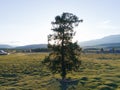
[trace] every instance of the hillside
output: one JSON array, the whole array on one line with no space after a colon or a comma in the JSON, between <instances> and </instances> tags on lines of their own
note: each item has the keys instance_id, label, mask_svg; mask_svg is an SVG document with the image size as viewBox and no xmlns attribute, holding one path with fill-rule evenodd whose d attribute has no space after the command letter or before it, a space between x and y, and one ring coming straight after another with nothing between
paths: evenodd
<instances>
[{"instance_id":1,"label":"hillside","mask_svg":"<svg viewBox=\"0 0 120 90\"><path fill-rule=\"evenodd\" d=\"M108 44L103 44L97 45L94 47L103 48L120 48L120 43L106 43Z\"/></svg>"},{"instance_id":2,"label":"hillside","mask_svg":"<svg viewBox=\"0 0 120 90\"><path fill-rule=\"evenodd\" d=\"M106 46L111 45L113 46L114 44L116 47L116 43L119 47L120 43L119 45L120 41L120 35L109 35L111 36L107 36L100 39L92 40L78 43L81 44L79 45L83 47L88 46L97 46L102 45L103 46L108 45Z\"/></svg>"},{"instance_id":3,"label":"hillside","mask_svg":"<svg viewBox=\"0 0 120 90\"><path fill-rule=\"evenodd\" d=\"M0 44L0 48L2 49L3 48L12 48L12 46L5 44Z\"/></svg>"},{"instance_id":4,"label":"hillside","mask_svg":"<svg viewBox=\"0 0 120 90\"><path fill-rule=\"evenodd\" d=\"M28 45L16 47L15 49L30 49L43 48L47 48L47 44L31 44L33 45Z\"/></svg>"}]
</instances>

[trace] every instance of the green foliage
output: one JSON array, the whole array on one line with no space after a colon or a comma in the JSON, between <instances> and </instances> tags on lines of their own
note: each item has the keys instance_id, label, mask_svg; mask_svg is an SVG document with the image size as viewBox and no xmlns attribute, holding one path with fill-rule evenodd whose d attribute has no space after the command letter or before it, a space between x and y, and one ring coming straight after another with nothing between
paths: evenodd
<instances>
[{"instance_id":1,"label":"green foliage","mask_svg":"<svg viewBox=\"0 0 120 90\"><path fill-rule=\"evenodd\" d=\"M76 44L78 43L69 43L69 46L68 44L64 50L68 53L64 53L65 57L65 61L64 62L66 65L66 71L77 71L78 70L81 63L80 59L79 61L80 56L79 58L80 54L81 48L78 48L80 47ZM49 54L50 55L46 57L44 61L44 62L49 68L54 73L58 73L62 72L61 69L62 65L61 64L62 62L61 57L62 57L60 53L58 52L52 52Z\"/></svg>"},{"instance_id":2,"label":"green foliage","mask_svg":"<svg viewBox=\"0 0 120 90\"><path fill-rule=\"evenodd\" d=\"M47 65L53 73L61 73L62 78L63 80L66 76L67 72L71 71L75 71L78 70L79 66L80 66L81 62L78 57L79 57L81 49L77 43L78 42L73 43L72 41L74 34L75 36L75 31L72 29L76 26L78 26L79 22L82 22L82 20L79 20L79 18L71 13L64 13L60 16L56 16L55 19L56 20L52 22L53 27L52 32L53 30L54 34L50 34L48 37L48 47L53 51L48 55L50 56L46 57L44 61L45 65Z\"/></svg>"}]
</instances>

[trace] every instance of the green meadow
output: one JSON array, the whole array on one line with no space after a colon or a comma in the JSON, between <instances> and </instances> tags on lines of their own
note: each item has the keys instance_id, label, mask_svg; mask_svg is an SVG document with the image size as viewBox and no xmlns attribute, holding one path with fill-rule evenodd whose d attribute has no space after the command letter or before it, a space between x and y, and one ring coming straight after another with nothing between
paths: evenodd
<instances>
[{"instance_id":1,"label":"green meadow","mask_svg":"<svg viewBox=\"0 0 120 90\"><path fill-rule=\"evenodd\" d=\"M47 68L42 65L41 61L46 57L44 56L49 55L46 53L14 53L16 54L5 55L1 55L0 58L0 90L62 90L63 86L60 83L59 79L61 78L59 74L55 74L53 75ZM120 54L81 54L80 58L82 61L81 67L80 67L78 72L72 72L67 74L67 78L76 80L76 82L74 83L69 83L65 86L67 87L66 90L120 90Z\"/></svg>"}]
</instances>

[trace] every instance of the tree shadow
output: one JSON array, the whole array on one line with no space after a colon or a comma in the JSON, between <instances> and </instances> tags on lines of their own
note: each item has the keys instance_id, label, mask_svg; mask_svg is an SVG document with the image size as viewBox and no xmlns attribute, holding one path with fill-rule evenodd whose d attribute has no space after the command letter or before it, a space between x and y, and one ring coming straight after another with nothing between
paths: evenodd
<instances>
[{"instance_id":1,"label":"tree shadow","mask_svg":"<svg viewBox=\"0 0 120 90\"><path fill-rule=\"evenodd\" d=\"M61 90L67 90L69 86L71 86L78 85L79 81L78 79L73 80L69 79L65 79L65 80L58 79L58 81L59 81L61 86Z\"/></svg>"}]
</instances>

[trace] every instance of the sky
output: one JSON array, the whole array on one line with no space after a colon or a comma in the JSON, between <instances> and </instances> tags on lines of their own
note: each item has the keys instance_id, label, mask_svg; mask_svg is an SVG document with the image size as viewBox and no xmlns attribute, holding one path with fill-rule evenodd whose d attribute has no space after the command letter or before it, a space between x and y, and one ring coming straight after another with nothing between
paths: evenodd
<instances>
[{"instance_id":1,"label":"sky","mask_svg":"<svg viewBox=\"0 0 120 90\"><path fill-rule=\"evenodd\" d=\"M40 44L47 43L47 35L51 34L52 32L51 28L52 28L51 22L54 21L55 16L60 15L64 12L67 12L72 13L79 17L79 19L83 19L83 23L80 23L78 27L75 28L76 33L77 32L75 37L73 39L79 42L91 40L96 39L98 39L106 36L120 34L120 0L0 0L0 44L19 45L17 46L23 45L36 44Z\"/></svg>"}]
</instances>

